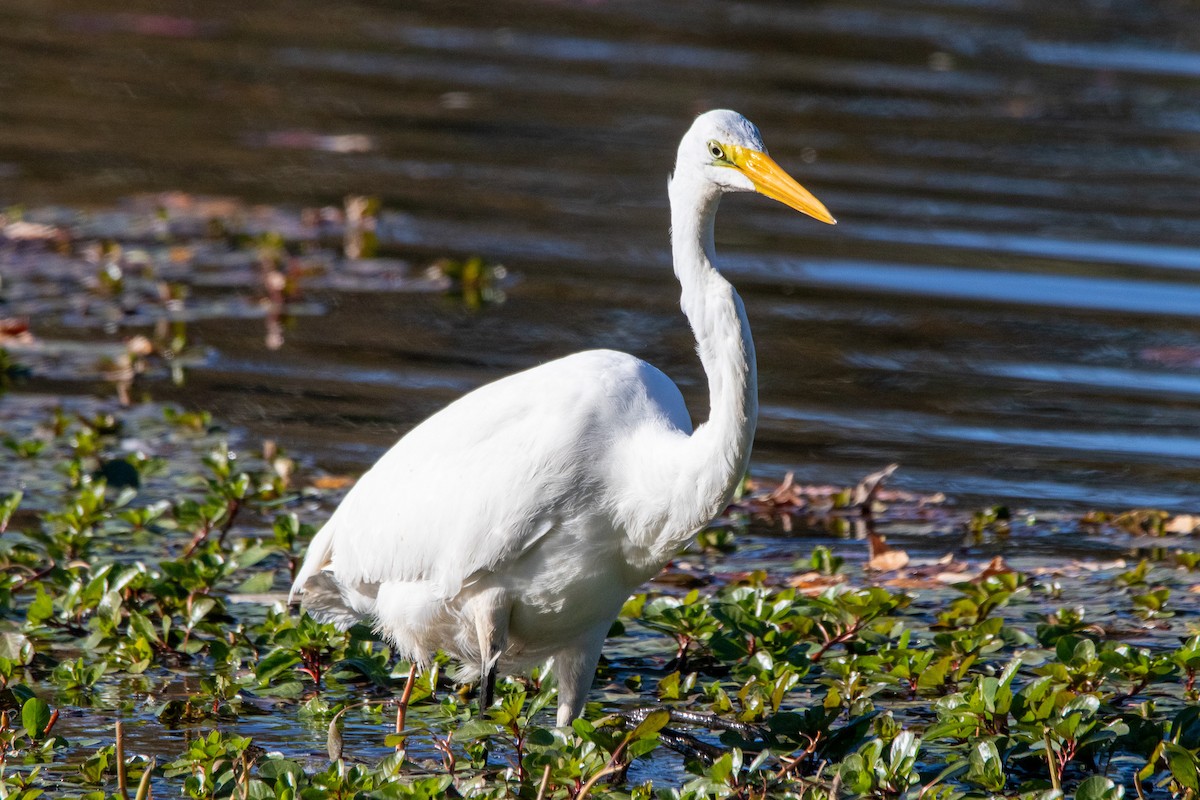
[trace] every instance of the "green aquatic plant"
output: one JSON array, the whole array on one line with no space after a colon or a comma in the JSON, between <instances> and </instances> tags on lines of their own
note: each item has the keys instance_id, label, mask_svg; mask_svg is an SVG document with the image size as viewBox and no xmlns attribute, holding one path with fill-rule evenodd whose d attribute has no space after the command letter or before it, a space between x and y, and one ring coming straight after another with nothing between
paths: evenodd
<instances>
[{"instance_id":1,"label":"green aquatic plant","mask_svg":"<svg viewBox=\"0 0 1200 800\"><path fill-rule=\"evenodd\" d=\"M681 598L662 596L649 600L642 606L640 620L646 628L670 635L676 640L675 662L680 671L686 670L691 650L704 648L708 640L718 630L718 619L713 616L710 602L695 589Z\"/></svg>"},{"instance_id":2,"label":"green aquatic plant","mask_svg":"<svg viewBox=\"0 0 1200 800\"><path fill-rule=\"evenodd\" d=\"M10 353L4 348L0 347L0 393L12 387L15 382L30 375L30 370L13 359Z\"/></svg>"},{"instance_id":3,"label":"green aquatic plant","mask_svg":"<svg viewBox=\"0 0 1200 800\"><path fill-rule=\"evenodd\" d=\"M3 534L20 504L23 497L23 492L16 491L1 499L0 500L0 534Z\"/></svg>"},{"instance_id":4,"label":"green aquatic plant","mask_svg":"<svg viewBox=\"0 0 1200 800\"><path fill-rule=\"evenodd\" d=\"M163 767L163 775L168 778L183 777L182 793L187 797L201 799L233 796L237 794L248 797L251 790L251 768L263 753L262 749L254 745L250 738L224 734L215 730L207 735L193 740L183 755Z\"/></svg>"},{"instance_id":5,"label":"green aquatic plant","mask_svg":"<svg viewBox=\"0 0 1200 800\"><path fill-rule=\"evenodd\" d=\"M586 719L559 730L547 714L556 689L545 675L501 682L491 710L443 681L441 662L415 680L401 714L393 718L408 669L365 627L342 632L286 607L284 591L317 521L311 515L316 496L298 487L294 464L275 449L254 457L216 440L210 416L162 418L161 434L191 447L189 461L120 452L117 432L139 424L120 414L57 412L44 425L46 447L29 462L65 487L56 493L8 493L0 503L0 787L7 797L132 797L135 791L212 798L438 797L451 793L490 798L688 797L931 798L1158 795L1194 798L1200 757L1200 712L1196 704L1200 645L1190 613L1191 576L1166 549L1104 579L1115 590L1098 603L1079 598L1085 583L1066 572L1053 578L1076 604L1055 608L1039 577L994 567L954 584L910 582L903 591L886 586L846 549L819 547L798 568L844 581L809 591L787 585L789 576L759 570L681 593L665 585L631 599L611 635L611 658ZM140 480L119 487L93 474L100 462L126 462ZM253 726L268 713L302 743L272 741ZM119 715L143 734L113 741L104 715ZM141 752L148 731L169 733L154 752ZM64 719L97 720L87 736Z\"/></svg>"},{"instance_id":6,"label":"green aquatic plant","mask_svg":"<svg viewBox=\"0 0 1200 800\"><path fill-rule=\"evenodd\" d=\"M461 259L441 259L435 262L430 269L446 279L448 283L447 295L457 299L470 310L477 310L489 304L496 304L504 301L506 295L499 285L508 274L504 265L487 263L482 257L476 255Z\"/></svg>"},{"instance_id":7,"label":"green aquatic plant","mask_svg":"<svg viewBox=\"0 0 1200 800\"><path fill-rule=\"evenodd\" d=\"M889 682L893 682L907 693L910 698L920 694L940 690L946 686L952 661L952 656L939 654L934 648L916 646L912 639L912 631L907 629L902 631L897 640L883 645L877 652L879 669Z\"/></svg>"},{"instance_id":8,"label":"green aquatic plant","mask_svg":"<svg viewBox=\"0 0 1200 800\"><path fill-rule=\"evenodd\" d=\"M832 576L838 574L846 560L835 555L826 546L817 546L813 550L806 564L814 571L822 575Z\"/></svg>"},{"instance_id":9,"label":"green aquatic plant","mask_svg":"<svg viewBox=\"0 0 1200 800\"><path fill-rule=\"evenodd\" d=\"M939 613L935 628L960 629L977 625L987 619L997 610L1004 607L1015 597L1029 593L1023 575L1009 571L986 576L979 580L954 584L954 588L964 595L954 601L943 611Z\"/></svg>"},{"instance_id":10,"label":"green aquatic plant","mask_svg":"<svg viewBox=\"0 0 1200 800\"><path fill-rule=\"evenodd\" d=\"M921 738L909 731L901 731L888 743L877 737L863 745L859 750L842 761L835 773L847 791L859 797L890 798L899 797L910 787L920 782L921 778L917 770L917 758L921 745Z\"/></svg>"},{"instance_id":11,"label":"green aquatic plant","mask_svg":"<svg viewBox=\"0 0 1200 800\"><path fill-rule=\"evenodd\" d=\"M46 441L41 439L28 439L20 440L7 435L0 443L1 444L19 458L28 459L35 458L46 446Z\"/></svg>"}]
</instances>

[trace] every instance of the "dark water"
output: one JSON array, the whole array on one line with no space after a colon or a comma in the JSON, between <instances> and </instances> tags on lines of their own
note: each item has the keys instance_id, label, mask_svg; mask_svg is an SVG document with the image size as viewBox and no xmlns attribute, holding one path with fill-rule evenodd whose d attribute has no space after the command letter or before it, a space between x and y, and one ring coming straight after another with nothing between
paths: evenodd
<instances>
[{"instance_id":1,"label":"dark water","mask_svg":"<svg viewBox=\"0 0 1200 800\"><path fill-rule=\"evenodd\" d=\"M438 257L479 254L508 268L504 302L473 310L437 292L341 290L331 281L309 287L279 349L269 349L244 274L193 270L191 302L210 306L187 323L193 354L183 388L152 378L141 390L204 407L337 469L362 470L400 433L460 393L511 371L590 346L624 348L657 364L678 381L701 419L705 387L669 267L665 181L679 137L699 110L732 106L758 123L774 156L827 204L841 224L828 229L761 198L727 199L717 229L723 267L745 297L759 352L762 412L753 468L757 474L842 483L897 460L899 486L1036 505L1197 506L1200 430L1200 13L1193 2L962 0L871 2L447 2L47 3L0 3L0 204L23 204L30 219L69 217L84 208L128 233L138 216L111 215L132 195L170 190L228 196L285 210L336 204L348 193L381 197L381 255L419 269ZM135 315L98 325L42 295L22 299L13 263L31 267L9 247L0 263L0 316L25 315L43 342L115 343L149 326ZM43 368L21 392L109 392L96 378Z\"/></svg>"}]
</instances>

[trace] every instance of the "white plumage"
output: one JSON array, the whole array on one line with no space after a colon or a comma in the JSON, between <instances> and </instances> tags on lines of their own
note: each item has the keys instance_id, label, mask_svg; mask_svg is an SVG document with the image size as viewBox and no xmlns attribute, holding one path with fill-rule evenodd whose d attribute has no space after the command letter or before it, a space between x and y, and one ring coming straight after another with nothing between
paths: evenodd
<instances>
[{"instance_id":1,"label":"white plumage","mask_svg":"<svg viewBox=\"0 0 1200 800\"><path fill-rule=\"evenodd\" d=\"M756 190L824 221L834 222L822 205L767 157L756 127L733 111L712 111L699 117L682 140L670 185L674 266L682 287L681 305L693 328L710 387L710 418L694 431L679 389L660 370L629 354L606 350L581 352L487 384L447 406L409 432L361 478L310 545L292 589L313 616L346 627L360 620L368 622L404 657L424 666L439 648L461 663L459 680L473 681L496 670L519 671L551 658L559 686L558 724L564 725L581 713L606 633L627 597L724 509L746 469L758 412L753 344L741 299L713 267L713 218L721 193Z\"/></svg>"}]
</instances>

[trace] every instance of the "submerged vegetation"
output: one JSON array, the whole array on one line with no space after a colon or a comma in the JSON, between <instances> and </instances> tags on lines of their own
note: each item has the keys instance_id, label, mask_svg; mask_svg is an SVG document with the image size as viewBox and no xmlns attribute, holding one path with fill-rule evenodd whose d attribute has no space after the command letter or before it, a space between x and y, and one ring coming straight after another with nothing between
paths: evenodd
<instances>
[{"instance_id":1,"label":"submerged vegetation","mask_svg":"<svg viewBox=\"0 0 1200 800\"><path fill-rule=\"evenodd\" d=\"M1146 511L1039 520L997 509L957 512L939 501L881 490L879 476L849 491L784 484L753 489L646 593L631 598L612 636L586 719L556 730L547 711L555 689L537 675L501 682L496 705L480 714L474 696L445 682L441 666L420 677L402 702L406 670L366 628L341 633L286 607L285 591L304 544L344 483L335 476L308 475L276 448L240 457L208 415L143 404L130 410L82 400L68 409L44 400L39 425L6 432L6 483L27 487L0 497L0 792L8 798L146 796L266 798L487 796L492 797L1047 797L1196 796L1200 791L1200 659L1194 519ZM995 551L1014 553L1041 535L1103 536L1129 558L1012 568ZM744 571L726 571L753 561L756 530L790 524L787 542L822 541L797 559L776 554ZM883 542L916 527L930 536L949 531L962 543L955 557L924 558Z\"/></svg>"},{"instance_id":2,"label":"submerged vegetation","mask_svg":"<svg viewBox=\"0 0 1200 800\"><path fill-rule=\"evenodd\" d=\"M503 302L514 277L502 266L473 255L459 260L441 258L417 261L379 253L379 228L402 224L381 214L379 198L350 196L341 207L310 208L298 212L179 193L134 197L119 211L94 215L57 207L29 211L15 206L0 212L0 391L32 373L40 379L111 385L124 406L144 398L151 380L168 379L176 388L185 385L188 369L206 364L214 355L194 339L194 327L217 321L260 321L264 347L278 351L298 319L328 314L322 298L331 292L356 293L440 294L455 308L470 312Z\"/></svg>"}]
</instances>

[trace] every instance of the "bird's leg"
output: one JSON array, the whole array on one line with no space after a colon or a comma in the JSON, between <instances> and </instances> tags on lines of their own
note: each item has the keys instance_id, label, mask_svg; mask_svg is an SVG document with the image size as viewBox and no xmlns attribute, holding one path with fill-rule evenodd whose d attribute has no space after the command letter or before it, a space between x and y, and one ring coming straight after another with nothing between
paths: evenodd
<instances>
[{"instance_id":1,"label":"bird's leg","mask_svg":"<svg viewBox=\"0 0 1200 800\"><path fill-rule=\"evenodd\" d=\"M497 675L497 668L494 662L483 677L480 711L490 708L494 701L495 686Z\"/></svg>"},{"instance_id":2,"label":"bird's leg","mask_svg":"<svg viewBox=\"0 0 1200 800\"><path fill-rule=\"evenodd\" d=\"M560 727L569 726L572 720L580 716L586 702L587 695L593 681L607 629L603 629L582 642L576 642L571 646L555 654L553 670L558 680L558 706L556 724Z\"/></svg>"},{"instance_id":3,"label":"bird's leg","mask_svg":"<svg viewBox=\"0 0 1200 800\"><path fill-rule=\"evenodd\" d=\"M480 705L479 710L481 715L493 704L498 663L506 647L508 623L510 608L504 591L500 587L486 590L472 599L480 664Z\"/></svg>"}]
</instances>

